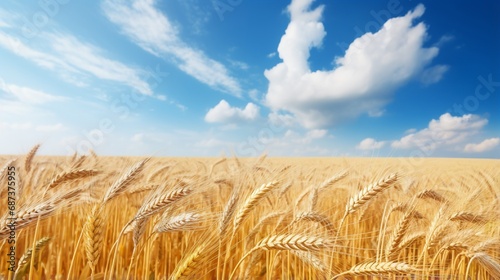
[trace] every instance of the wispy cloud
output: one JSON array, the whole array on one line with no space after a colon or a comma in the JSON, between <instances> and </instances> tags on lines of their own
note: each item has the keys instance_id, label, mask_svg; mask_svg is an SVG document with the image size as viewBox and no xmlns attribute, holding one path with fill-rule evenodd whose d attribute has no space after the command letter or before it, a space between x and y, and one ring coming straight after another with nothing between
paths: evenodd
<instances>
[{"instance_id":1,"label":"wispy cloud","mask_svg":"<svg viewBox=\"0 0 500 280\"><path fill-rule=\"evenodd\" d=\"M168 19L168 17L156 8L154 0L135 0L130 3L114 0L107 0L103 2L102 7L107 18L119 27L122 33L126 35L129 39L149 53L175 63L178 68L199 81L211 87L236 96L240 96L242 92L239 82L231 76L227 68L221 63L209 57L201 50L191 47L181 39L178 28Z\"/></svg>"},{"instance_id":2,"label":"wispy cloud","mask_svg":"<svg viewBox=\"0 0 500 280\"><path fill-rule=\"evenodd\" d=\"M86 85L78 80L88 78L88 76L96 78L120 83L128 86L143 94L152 95L152 90L149 85L141 76L141 71L128 66L118 61L108 58L103 50L93 45L78 39L72 35L59 33L45 33L39 37L44 39L44 43L34 47L27 44L18 37L5 33L0 30L0 46L23 58L28 60L43 68L55 71L69 82L78 81L79 85ZM44 45L47 47L40 47Z\"/></svg>"},{"instance_id":3,"label":"wispy cloud","mask_svg":"<svg viewBox=\"0 0 500 280\"><path fill-rule=\"evenodd\" d=\"M420 80L424 85L428 85L436 83L440 81L443 77L445 73L449 70L449 66L445 65L438 65L431 67L423 71L421 75Z\"/></svg>"},{"instance_id":4,"label":"wispy cloud","mask_svg":"<svg viewBox=\"0 0 500 280\"><path fill-rule=\"evenodd\" d=\"M8 84L0 80L0 90L10 95L12 95L13 99L17 100L24 103L33 104L41 104L50 102L61 101L65 100L68 98L53 95L37 90L28 87L15 85L13 84Z\"/></svg>"},{"instance_id":5,"label":"wispy cloud","mask_svg":"<svg viewBox=\"0 0 500 280\"><path fill-rule=\"evenodd\" d=\"M383 114L385 105L390 102L396 89L412 78L419 75L438 53L438 47L425 48L423 44L427 34L427 28L423 23L413 24L414 21L423 15L425 8L419 4L414 10L401 17L389 19L377 33L366 33L352 42L343 57L337 58L335 67L331 70L312 71L309 66L310 50L321 45L326 34L325 29L321 21L323 6L311 9L312 0L293 0L288 8L291 18L290 22L278 46L278 54L283 61L264 73L269 82L269 86L265 101L272 110L280 110L290 112L306 128L328 127L349 119L355 118L363 114L375 117ZM444 73L443 68L438 68L434 72Z\"/></svg>"}]
</instances>

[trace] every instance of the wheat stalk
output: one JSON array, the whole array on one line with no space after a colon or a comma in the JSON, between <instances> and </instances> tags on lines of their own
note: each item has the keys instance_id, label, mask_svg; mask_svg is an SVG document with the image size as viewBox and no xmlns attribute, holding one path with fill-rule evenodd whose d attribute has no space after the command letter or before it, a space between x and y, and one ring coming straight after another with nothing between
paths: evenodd
<instances>
[{"instance_id":1,"label":"wheat stalk","mask_svg":"<svg viewBox=\"0 0 500 280\"><path fill-rule=\"evenodd\" d=\"M290 250L290 252L298 257L305 263L309 264L322 273L325 273L328 269L321 259L320 259L315 255L312 252L308 251Z\"/></svg>"},{"instance_id":2,"label":"wheat stalk","mask_svg":"<svg viewBox=\"0 0 500 280\"><path fill-rule=\"evenodd\" d=\"M489 274L491 278L489 279L500 279L500 263L497 261L491 256L484 252L477 252L473 253L467 254L468 259L469 257L469 262L466 269L465 279L471 279L468 277L469 273L470 267L473 261L476 260Z\"/></svg>"}]
</instances>

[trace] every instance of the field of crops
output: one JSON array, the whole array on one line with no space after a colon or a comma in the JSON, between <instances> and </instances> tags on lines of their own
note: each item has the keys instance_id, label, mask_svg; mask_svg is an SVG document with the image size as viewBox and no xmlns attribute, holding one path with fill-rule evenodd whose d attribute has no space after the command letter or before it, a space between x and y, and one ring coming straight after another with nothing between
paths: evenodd
<instances>
[{"instance_id":1,"label":"field of crops","mask_svg":"<svg viewBox=\"0 0 500 280\"><path fill-rule=\"evenodd\" d=\"M96 155L65 157L37 156L36 147L29 154L20 156L0 156L0 191L2 223L0 231L0 279L132 279L496 279L500 279L500 160L379 158L233 158L163 158L101 157ZM11 271L11 258L15 263L15 270ZM9 227L15 220L15 229Z\"/></svg>"}]
</instances>

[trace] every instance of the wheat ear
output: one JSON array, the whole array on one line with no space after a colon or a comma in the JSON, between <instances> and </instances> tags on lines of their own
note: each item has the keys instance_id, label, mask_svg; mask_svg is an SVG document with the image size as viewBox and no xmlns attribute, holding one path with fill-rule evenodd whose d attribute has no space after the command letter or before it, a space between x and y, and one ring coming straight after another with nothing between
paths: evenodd
<instances>
[{"instance_id":1,"label":"wheat ear","mask_svg":"<svg viewBox=\"0 0 500 280\"><path fill-rule=\"evenodd\" d=\"M72 160L73 164L72 164L70 169L76 169L81 167L83 163L86 159L87 157L84 155L82 155L80 156L76 158L76 157Z\"/></svg>"},{"instance_id":2,"label":"wheat ear","mask_svg":"<svg viewBox=\"0 0 500 280\"><path fill-rule=\"evenodd\" d=\"M26 156L24 164L24 168L26 172L26 173L30 172L32 163L32 161L36 153L40 147L40 144L38 144L34 146Z\"/></svg>"},{"instance_id":3,"label":"wheat ear","mask_svg":"<svg viewBox=\"0 0 500 280\"><path fill-rule=\"evenodd\" d=\"M236 190L234 190L231 196L227 202L226 204L219 223L219 234L221 238L224 236L230 223L232 217L236 209L238 200L239 198Z\"/></svg>"},{"instance_id":4,"label":"wheat ear","mask_svg":"<svg viewBox=\"0 0 500 280\"><path fill-rule=\"evenodd\" d=\"M304 235L300 234L284 234L282 235L275 235L269 236L259 241L255 247L249 251L242 257L233 270L229 278L229 279L233 279L233 277L238 268L245 258L252 254L254 252L259 249L268 250L286 250L309 251L319 251L323 249L329 249L333 248L334 242L330 240L321 237Z\"/></svg>"},{"instance_id":5,"label":"wheat ear","mask_svg":"<svg viewBox=\"0 0 500 280\"><path fill-rule=\"evenodd\" d=\"M341 276L348 275L352 275L356 276L367 275L390 274L399 273L408 273L417 270L408 264L397 262L368 262L351 267L351 269L345 272L344 272L337 275L332 279L336 279Z\"/></svg>"},{"instance_id":6,"label":"wheat ear","mask_svg":"<svg viewBox=\"0 0 500 280\"><path fill-rule=\"evenodd\" d=\"M13 158L15 159L8 160L0 170L0 179L2 179L8 168L9 167L17 160L17 158Z\"/></svg>"},{"instance_id":7,"label":"wheat ear","mask_svg":"<svg viewBox=\"0 0 500 280\"><path fill-rule=\"evenodd\" d=\"M45 245L50 241L50 237L44 237L36 242L34 249L34 255L33 253L33 249L28 249L23 255L18 262L18 266L14 274L14 280L20 280L28 273L30 268L31 260L33 260L33 267L37 268L40 255L40 252Z\"/></svg>"},{"instance_id":8,"label":"wheat ear","mask_svg":"<svg viewBox=\"0 0 500 280\"><path fill-rule=\"evenodd\" d=\"M169 206L192 193L193 189L184 185L183 187L176 188L164 194L159 191L155 193L154 192L150 198L148 198L147 202L143 204L136 214L134 219L140 219L148 217Z\"/></svg>"},{"instance_id":9,"label":"wheat ear","mask_svg":"<svg viewBox=\"0 0 500 280\"><path fill-rule=\"evenodd\" d=\"M233 224L234 225L233 229L233 233L235 232L245 219L251 211L265 195L275 188L278 184L277 180L269 183L264 184L253 192L248 198L238 212L235 217Z\"/></svg>"},{"instance_id":10,"label":"wheat ear","mask_svg":"<svg viewBox=\"0 0 500 280\"><path fill-rule=\"evenodd\" d=\"M141 217L135 220L134 219L133 235L134 251L137 246L138 246L140 239L145 231L148 220L149 222L149 217Z\"/></svg>"},{"instance_id":11,"label":"wheat ear","mask_svg":"<svg viewBox=\"0 0 500 280\"><path fill-rule=\"evenodd\" d=\"M104 236L103 221L101 212L102 210L99 205L94 205L90 213L87 217L86 222L84 226L84 243L85 251L87 259L87 263L91 270L92 276L95 272L95 269L100 257L101 253L103 240Z\"/></svg>"},{"instance_id":12,"label":"wheat ear","mask_svg":"<svg viewBox=\"0 0 500 280\"><path fill-rule=\"evenodd\" d=\"M196 213L183 213L170 219L163 220L156 224L153 231L157 233L168 232L180 231L193 230L199 228L199 224L201 215Z\"/></svg>"},{"instance_id":13,"label":"wheat ear","mask_svg":"<svg viewBox=\"0 0 500 280\"><path fill-rule=\"evenodd\" d=\"M17 230L19 230L29 225L33 222L38 220L38 218L43 219L47 217L53 213L58 207L64 206L68 206L72 204L75 197L81 193L82 189L75 189L57 194L50 199L33 206L29 206L22 208L17 212L15 217L11 218L6 216L2 219L4 223L0 229L0 240L8 235L10 231L9 224L14 223Z\"/></svg>"},{"instance_id":14,"label":"wheat ear","mask_svg":"<svg viewBox=\"0 0 500 280\"><path fill-rule=\"evenodd\" d=\"M455 213L449 217L449 220L452 221L463 221L473 223L481 223L479 224L486 223L488 220L486 218L480 215L471 213L472 212L460 211L456 213Z\"/></svg>"},{"instance_id":15,"label":"wheat ear","mask_svg":"<svg viewBox=\"0 0 500 280\"><path fill-rule=\"evenodd\" d=\"M330 235L334 235L335 234L335 230L333 225L329 218L326 216L318 213L312 212L302 212L297 215L292 223L292 224L302 220L310 221L318 223L325 227Z\"/></svg>"},{"instance_id":16,"label":"wheat ear","mask_svg":"<svg viewBox=\"0 0 500 280\"><path fill-rule=\"evenodd\" d=\"M149 159L149 158L141 161L137 163L132 167L115 182L107 191L103 199L103 204L122 193L133 181L138 175L142 170L145 164Z\"/></svg>"},{"instance_id":17,"label":"wheat ear","mask_svg":"<svg viewBox=\"0 0 500 280\"><path fill-rule=\"evenodd\" d=\"M47 187L47 189L51 189L66 182L95 175L99 173L98 171L94 170L80 169L82 170L75 170L59 174L55 177L52 180Z\"/></svg>"},{"instance_id":18,"label":"wheat ear","mask_svg":"<svg viewBox=\"0 0 500 280\"><path fill-rule=\"evenodd\" d=\"M346 170L344 170L329 178L322 183L318 188L320 190L326 189L327 188L333 185L337 182L343 179L347 176L349 172Z\"/></svg>"},{"instance_id":19,"label":"wheat ear","mask_svg":"<svg viewBox=\"0 0 500 280\"><path fill-rule=\"evenodd\" d=\"M350 198L349 202L346 206L346 213L345 215L353 213L362 206L377 195L383 191L388 188L397 181L397 174L392 174L385 178L384 178L377 182L368 186L363 189L355 196Z\"/></svg>"},{"instance_id":20,"label":"wheat ear","mask_svg":"<svg viewBox=\"0 0 500 280\"><path fill-rule=\"evenodd\" d=\"M287 212L274 212L262 217L258 222L246 236L247 240L249 240L253 239L258 232L259 232L260 228L268 223L273 219L277 217L279 217L285 214Z\"/></svg>"},{"instance_id":21,"label":"wheat ear","mask_svg":"<svg viewBox=\"0 0 500 280\"><path fill-rule=\"evenodd\" d=\"M386 254L387 256L391 256L396 251L404 236L407 232L409 228L410 221L413 215L412 216L412 211L408 211L399 222L396 228L391 236L386 250Z\"/></svg>"},{"instance_id":22,"label":"wheat ear","mask_svg":"<svg viewBox=\"0 0 500 280\"><path fill-rule=\"evenodd\" d=\"M427 198L432 199L439 202L443 203L447 203L447 199L436 191L430 189L426 189L417 194L416 198L420 198L424 199Z\"/></svg>"},{"instance_id":23,"label":"wheat ear","mask_svg":"<svg viewBox=\"0 0 500 280\"><path fill-rule=\"evenodd\" d=\"M275 235L267 237L263 239L256 245L254 249L275 250L291 250L314 251L318 251L322 249L328 249L333 247L333 243L331 240L320 237L304 235L300 234L285 234L281 235Z\"/></svg>"},{"instance_id":24,"label":"wheat ear","mask_svg":"<svg viewBox=\"0 0 500 280\"><path fill-rule=\"evenodd\" d=\"M203 255L204 252L207 246L207 243L203 243L197 247L194 251L177 266L176 270L173 274L170 279L181 279L188 278L188 277L200 263L202 259Z\"/></svg>"}]
</instances>

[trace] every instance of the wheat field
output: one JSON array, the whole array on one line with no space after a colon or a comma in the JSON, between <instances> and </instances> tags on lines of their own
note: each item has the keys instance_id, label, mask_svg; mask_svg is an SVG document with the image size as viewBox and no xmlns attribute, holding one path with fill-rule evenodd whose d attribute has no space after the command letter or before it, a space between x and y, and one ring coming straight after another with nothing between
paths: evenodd
<instances>
[{"instance_id":1,"label":"wheat field","mask_svg":"<svg viewBox=\"0 0 500 280\"><path fill-rule=\"evenodd\" d=\"M15 181L15 271L9 270L9 261L0 262L0 279L500 279L500 161L483 159L341 158L241 158L230 157L210 158L166 158L102 157L92 153L86 156L59 157L37 156L37 146L25 156L0 156L0 191L2 222L0 233L0 259L8 259L10 230L8 226L11 217L7 207L8 182ZM16 176L8 177L8 166L16 166Z\"/></svg>"}]
</instances>

